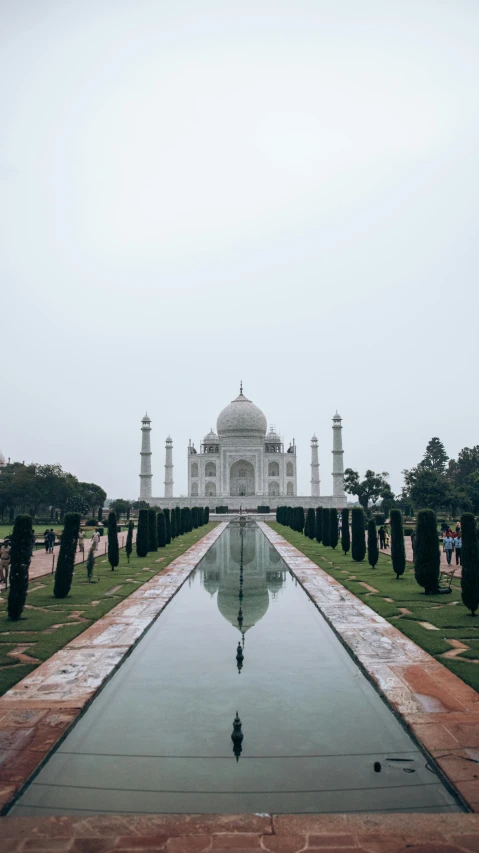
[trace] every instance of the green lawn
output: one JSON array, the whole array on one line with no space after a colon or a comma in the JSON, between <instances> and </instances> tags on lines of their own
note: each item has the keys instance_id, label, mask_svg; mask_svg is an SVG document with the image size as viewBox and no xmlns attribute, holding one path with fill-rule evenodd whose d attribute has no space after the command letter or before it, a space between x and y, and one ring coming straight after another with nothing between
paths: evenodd
<instances>
[{"instance_id":1,"label":"green lawn","mask_svg":"<svg viewBox=\"0 0 479 853\"><path fill-rule=\"evenodd\" d=\"M53 595L53 575L47 575L31 582L22 618L17 622L11 622L7 615L5 594L0 599L0 696L12 686L65 645L152 577L162 571L174 559L180 555L217 525L214 521L176 539L171 544L142 558L137 557L134 548L129 565L124 550L120 550L120 565L112 572L105 555L100 553L96 560L92 583L87 583L86 564L77 564L70 593L65 599L56 599ZM17 658L22 652L35 660L30 662Z\"/></svg>"},{"instance_id":2,"label":"green lawn","mask_svg":"<svg viewBox=\"0 0 479 853\"><path fill-rule=\"evenodd\" d=\"M406 572L400 580L396 580L390 557L381 554L377 565L373 570L366 559L360 563L353 562L350 553L345 556L338 545L336 549L324 546L280 524L270 523L271 528L280 534L309 558L353 593L476 690L479 691L479 616L472 617L462 603L459 582L454 583L450 595L426 596L415 581L413 568L407 563ZM444 658L444 654L452 649L451 640L460 640L467 648L454 658ZM424 627L420 622L427 622L439 630L432 630ZM360 584L364 582L378 591L373 593ZM406 609L410 613L402 613L401 608Z\"/></svg>"}]
</instances>

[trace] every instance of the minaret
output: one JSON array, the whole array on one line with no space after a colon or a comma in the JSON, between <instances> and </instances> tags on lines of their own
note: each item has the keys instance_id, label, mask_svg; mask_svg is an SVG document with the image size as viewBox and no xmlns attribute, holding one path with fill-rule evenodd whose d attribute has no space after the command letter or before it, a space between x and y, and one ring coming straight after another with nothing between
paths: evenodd
<instances>
[{"instance_id":1,"label":"minaret","mask_svg":"<svg viewBox=\"0 0 479 853\"><path fill-rule=\"evenodd\" d=\"M173 448L173 443L171 438L169 435L166 440L165 465L164 498L173 498L173 458L172 454Z\"/></svg>"},{"instance_id":2,"label":"minaret","mask_svg":"<svg viewBox=\"0 0 479 853\"><path fill-rule=\"evenodd\" d=\"M150 437L151 429L151 421L147 412L142 420L142 425L141 429L142 433L141 460L140 485L140 500L150 501L152 494L151 451Z\"/></svg>"},{"instance_id":3,"label":"minaret","mask_svg":"<svg viewBox=\"0 0 479 853\"><path fill-rule=\"evenodd\" d=\"M319 471L318 448L318 440L315 434L314 434L311 440L311 497L319 497L320 493L320 480Z\"/></svg>"},{"instance_id":4,"label":"minaret","mask_svg":"<svg viewBox=\"0 0 479 853\"><path fill-rule=\"evenodd\" d=\"M341 422L342 420L337 411L333 419L333 474L333 497L344 498L344 472L342 438L342 427Z\"/></svg>"}]
</instances>

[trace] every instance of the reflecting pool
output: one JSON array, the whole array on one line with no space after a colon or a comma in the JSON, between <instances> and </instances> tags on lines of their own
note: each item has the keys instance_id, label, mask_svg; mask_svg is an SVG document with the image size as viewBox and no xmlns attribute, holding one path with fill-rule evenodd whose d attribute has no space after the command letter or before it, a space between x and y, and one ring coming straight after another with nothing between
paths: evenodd
<instances>
[{"instance_id":1,"label":"reflecting pool","mask_svg":"<svg viewBox=\"0 0 479 853\"><path fill-rule=\"evenodd\" d=\"M258 527L228 527L171 602L9 813L20 815L100 813L245 812L460 811L459 806L434 773L424 757L361 672Z\"/></svg>"}]
</instances>

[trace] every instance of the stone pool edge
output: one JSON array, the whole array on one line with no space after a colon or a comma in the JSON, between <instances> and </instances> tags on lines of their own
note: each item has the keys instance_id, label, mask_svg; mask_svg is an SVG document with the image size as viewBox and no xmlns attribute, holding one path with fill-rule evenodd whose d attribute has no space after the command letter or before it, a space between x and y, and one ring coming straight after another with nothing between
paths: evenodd
<instances>
[{"instance_id":1,"label":"stone pool edge","mask_svg":"<svg viewBox=\"0 0 479 853\"><path fill-rule=\"evenodd\" d=\"M140 641L228 525L227 521L221 522L171 563L74 639L0 697L0 815L5 815L16 800L67 735L72 727Z\"/></svg>"},{"instance_id":2,"label":"stone pool edge","mask_svg":"<svg viewBox=\"0 0 479 853\"><path fill-rule=\"evenodd\" d=\"M265 523L257 521L258 525L346 648L398 718L422 748L437 764L447 783L467 808L474 812L479 812L479 694L364 603Z\"/></svg>"}]
</instances>

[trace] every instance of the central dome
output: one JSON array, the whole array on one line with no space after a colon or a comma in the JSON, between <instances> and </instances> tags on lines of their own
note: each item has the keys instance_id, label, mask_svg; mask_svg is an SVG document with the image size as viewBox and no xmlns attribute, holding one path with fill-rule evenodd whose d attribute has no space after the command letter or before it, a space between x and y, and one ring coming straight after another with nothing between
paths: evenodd
<instances>
[{"instance_id":1,"label":"central dome","mask_svg":"<svg viewBox=\"0 0 479 853\"><path fill-rule=\"evenodd\" d=\"M254 404L249 399L244 396L241 389L239 396L223 409L217 420L217 431L219 436L230 437L259 437L264 438L267 427L267 422L264 413Z\"/></svg>"}]
</instances>

